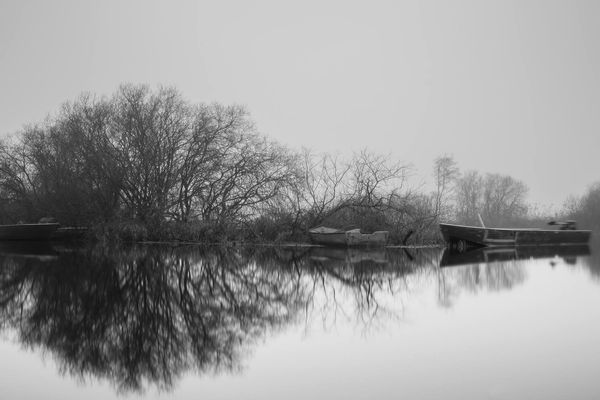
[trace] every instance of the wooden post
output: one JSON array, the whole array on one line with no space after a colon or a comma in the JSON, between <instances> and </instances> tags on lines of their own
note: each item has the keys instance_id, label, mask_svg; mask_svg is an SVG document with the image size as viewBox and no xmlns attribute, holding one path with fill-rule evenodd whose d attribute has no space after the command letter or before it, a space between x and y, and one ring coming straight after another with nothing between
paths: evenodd
<instances>
[{"instance_id":1,"label":"wooden post","mask_svg":"<svg viewBox=\"0 0 600 400\"><path fill-rule=\"evenodd\" d=\"M484 229L485 227L485 225L480 214L478 212L478 217L481 225Z\"/></svg>"}]
</instances>

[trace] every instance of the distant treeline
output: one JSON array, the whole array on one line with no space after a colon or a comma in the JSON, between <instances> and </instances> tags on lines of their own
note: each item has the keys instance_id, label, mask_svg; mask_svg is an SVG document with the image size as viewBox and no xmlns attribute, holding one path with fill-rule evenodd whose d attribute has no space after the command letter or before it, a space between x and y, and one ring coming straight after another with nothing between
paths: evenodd
<instances>
[{"instance_id":1,"label":"distant treeline","mask_svg":"<svg viewBox=\"0 0 600 400\"><path fill-rule=\"evenodd\" d=\"M472 224L478 222L478 213L490 225L524 223L531 219L526 200L527 186L511 177L494 174L483 175L474 171L461 173L452 157L442 156L435 160L433 175L435 187L432 193L408 187L410 166L384 155L361 151L348 158L330 154L317 154L307 150L293 151L259 134L244 108L217 104L190 104L173 88L150 89L146 86L122 85L111 98L84 95L64 105L56 115L42 124L28 126L0 144L0 223L31 222L51 215L64 225L91 227L96 237L122 240L275 241L305 240L307 229L321 224L343 228L361 227L364 231L389 229L393 242L429 243L438 241L437 223L441 220ZM563 214L599 225L600 188L597 184L583 198L570 200Z\"/></svg>"}]
</instances>

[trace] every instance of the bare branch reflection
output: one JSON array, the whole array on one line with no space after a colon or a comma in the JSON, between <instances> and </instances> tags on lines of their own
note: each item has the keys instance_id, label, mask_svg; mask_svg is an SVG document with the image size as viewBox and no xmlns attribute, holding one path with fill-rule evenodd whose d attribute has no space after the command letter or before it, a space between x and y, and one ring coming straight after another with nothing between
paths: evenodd
<instances>
[{"instance_id":1,"label":"bare branch reflection","mask_svg":"<svg viewBox=\"0 0 600 400\"><path fill-rule=\"evenodd\" d=\"M122 248L95 247L74 249L46 246L0 248L0 329L17 337L26 347L52 355L62 373L86 380L91 378L110 381L120 392L143 391L151 385L169 391L184 373L194 371L198 374L241 371L248 356L259 340L296 324L309 329L316 321L326 329L334 328L340 320L352 323L364 333L384 327L392 321L402 321L405 302L413 293L437 284L439 303L450 307L459 293L512 289L527 279L518 255L506 253L471 254L471 267L439 268L466 263L463 254L453 260L441 249L394 249L361 251L341 249L268 247L240 248L167 247L157 246Z\"/></svg>"},{"instance_id":2,"label":"bare branch reflection","mask_svg":"<svg viewBox=\"0 0 600 400\"><path fill-rule=\"evenodd\" d=\"M92 251L64 254L58 262L35 263L27 259L4 258L1 278L1 326L17 329L20 341L29 346L51 351L63 372L82 377L93 376L110 380L121 390L141 390L146 381L168 389L183 372L193 368L200 372L238 369L244 352L267 328L274 329L287 323L304 306L298 301L304 298L297 280L292 279L280 269L263 268L234 252L205 252L199 249L153 249L145 248L116 253Z\"/></svg>"},{"instance_id":3,"label":"bare branch reflection","mask_svg":"<svg viewBox=\"0 0 600 400\"><path fill-rule=\"evenodd\" d=\"M409 277L426 274L432 265L429 264L429 252L439 252L439 248L416 252L417 258L400 250L366 250L315 248L311 251L307 276L312 280L310 302L311 307L307 311L307 319L313 315L320 319L326 329L335 325L339 317L352 320L365 332L373 328L380 321L386 322L392 319L401 319L403 313L401 297L410 291Z\"/></svg>"}]
</instances>

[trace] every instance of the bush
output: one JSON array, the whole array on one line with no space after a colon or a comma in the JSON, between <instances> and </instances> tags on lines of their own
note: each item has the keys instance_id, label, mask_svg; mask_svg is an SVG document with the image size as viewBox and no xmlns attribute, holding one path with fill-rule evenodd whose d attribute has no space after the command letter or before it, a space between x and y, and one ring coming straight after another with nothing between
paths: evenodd
<instances>
[{"instance_id":1,"label":"bush","mask_svg":"<svg viewBox=\"0 0 600 400\"><path fill-rule=\"evenodd\" d=\"M134 221L125 221L123 222L111 222L95 225L91 230L90 237L100 241L109 243L120 242L135 242L148 240L148 229L144 224Z\"/></svg>"}]
</instances>

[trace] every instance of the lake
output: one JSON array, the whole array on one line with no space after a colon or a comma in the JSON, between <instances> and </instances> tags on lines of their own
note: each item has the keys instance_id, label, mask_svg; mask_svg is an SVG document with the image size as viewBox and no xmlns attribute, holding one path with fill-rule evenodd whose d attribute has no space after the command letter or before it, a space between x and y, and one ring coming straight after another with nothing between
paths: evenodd
<instances>
[{"instance_id":1,"label":"lake","mask_svg":"<svg viewBox=\"0 0 600 400\"><path fill-rule=\"evenodd\" d=\"M600 314L600 253L593 247L491 249L455 254L441 248L358 250L293 247L263 247L229 248L188 246L76 247L52 245L0 244L0 398L23 399L131 399L139 398L192 399L319 399L440 399L531 399L600 398L599 362Z\"/></svg>"}]
</instances>

